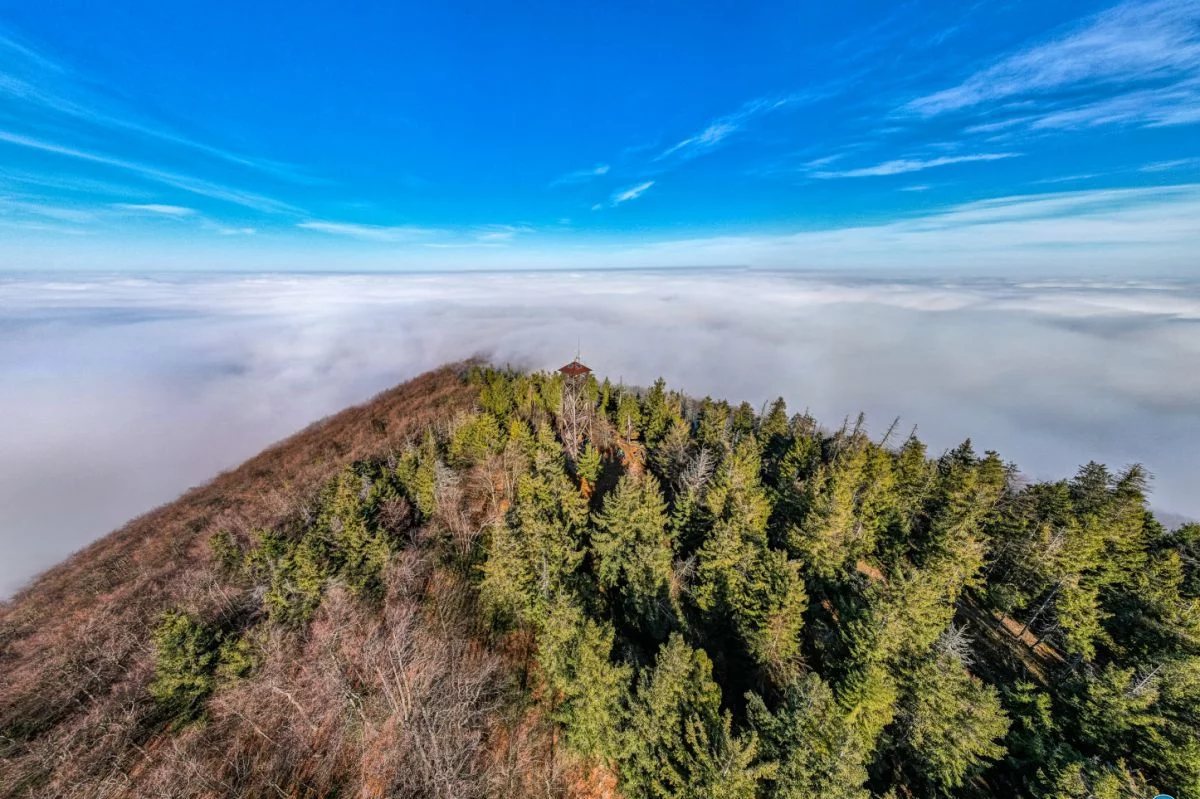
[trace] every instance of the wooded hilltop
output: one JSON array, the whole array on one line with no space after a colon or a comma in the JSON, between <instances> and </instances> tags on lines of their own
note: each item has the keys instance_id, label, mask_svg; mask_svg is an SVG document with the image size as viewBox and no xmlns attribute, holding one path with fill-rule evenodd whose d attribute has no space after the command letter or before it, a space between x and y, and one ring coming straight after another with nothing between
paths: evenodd
<instances>
[{"instance_id":1,"label":"wooded hilltop","mask_svg":"<svg viewBox=\"0 0 1200 799\"><path fill-rule=\"evenodd\" d=\"M1147 508L1147 471L1087 463L1069 480L1029 483L995 452L977 453L969 443L932 455L914 433L869 430L864 419L825 426L777 400L762 409L685 396L662 383L636 390L587 375L577 378L583 416L566 421L563 376L468 364L446 366L323 421L88 547L0 606L0 797L625 797L629 799L861 799L953 796L1122 799L1200 796L1200 524L1167 531Z\"/></svg>"}]
</instances>

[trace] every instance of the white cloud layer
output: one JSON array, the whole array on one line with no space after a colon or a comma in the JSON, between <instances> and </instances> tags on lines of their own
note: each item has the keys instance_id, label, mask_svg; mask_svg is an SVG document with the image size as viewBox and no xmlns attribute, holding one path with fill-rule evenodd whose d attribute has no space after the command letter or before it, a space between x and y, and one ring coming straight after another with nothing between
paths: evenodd
<instances>
[{"instance_id":1,"label":"white cloud layer","mask_svg":"<svg viewBox=\"0 0 1200 799\"><path fill-rule=\"evenodd\" d=\"M509 273L441 275L219 276L192 278L0 277L0 487L0 596L94 538L316 419L441 363L479 353L536 368L557 367L581 340L584 360L601 372L643 385L659 375L690 392L761 402L779 394L831 425L863 409L877 433L899 415L938 450L971 435L979 448L994 448L1036 477L1061 477L1092 457L1117 466L1142 460L1156 475L1154 502L1161 508L1200 517L1194 476L1200 472L1200 452L1192 445L1200 418L1200 284L1194 282L822 278L772 272Z\"/></svg>"}]
</instances>

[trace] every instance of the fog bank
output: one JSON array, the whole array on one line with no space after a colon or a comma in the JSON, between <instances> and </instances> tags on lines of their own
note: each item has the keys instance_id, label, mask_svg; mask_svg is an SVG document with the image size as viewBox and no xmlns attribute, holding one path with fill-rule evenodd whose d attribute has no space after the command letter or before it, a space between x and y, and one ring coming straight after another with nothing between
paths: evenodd
<instances>
[{"instance_id":1,"label":"fog bank","mask_svg":"<svg viewBox=\"0 0 1200 799\"><path fill-rule=\"evenodd\" d=\"M1035 478L1065 476L1091 458L1117 467L1140 460L1155 474L1153 503L1162 509L1200 517L1200 282L1035 281L835 278L760 272L671 271L420 275L207 276L172 278L0 276L0 596L7 596L38 572L130 518L233 465L306 424L444 362L477 354L534 368L554 368L573 356L578 339L584 360L602 375L644 385L660 375L690 393L761 403L781 393L794 411L806 408L828 425L863 410L877 433L898 416L938 451L971 436L978 449L995 449Z\"/></svg>"}]
</instances>

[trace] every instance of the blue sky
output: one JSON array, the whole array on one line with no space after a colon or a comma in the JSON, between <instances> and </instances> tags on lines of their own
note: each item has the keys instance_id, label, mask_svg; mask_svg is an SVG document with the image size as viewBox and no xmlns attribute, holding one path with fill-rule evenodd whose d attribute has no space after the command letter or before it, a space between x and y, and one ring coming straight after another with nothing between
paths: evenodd
<instances>
[{"instance_id":1,"label":"blue sky","mask_svg":"<svg viewBox=\"0 0 1200 799\"><path fill-rule=\"evenodd\" d=\"M0 3L0 268L421 269L425 268L745 265L810 268L976 268L1196 273L1200 260L1200 0L1105 2L711 3L340 4L295 2L207 3L187 11L162 2L58 0L52 3Z\"/></svg>"}]
</instances>

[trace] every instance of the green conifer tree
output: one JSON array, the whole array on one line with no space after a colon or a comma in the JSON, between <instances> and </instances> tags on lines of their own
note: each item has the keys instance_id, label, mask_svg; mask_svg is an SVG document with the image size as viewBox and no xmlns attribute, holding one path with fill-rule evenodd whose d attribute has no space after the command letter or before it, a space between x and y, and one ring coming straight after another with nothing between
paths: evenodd
<instances>
[{"instance_id":1,"label":"green conifer tree","mask_svg":"<svg viewBox=\"0 0 1200 799\"><path fill-rule=\"evenodd\" d=\"M906 766L911 766L927 783L943 790L957 789L988 762L1003 757L1006 749L998 742L1008 731L1009 721L1001 706L997 691L970 674L956 659L942 655L928 660L908 677L908 693L900 705L903 731L902 746Z\"/></svg>"},{"instance_id":2,"label":"green conifer tree","mask_svg":"<svg viewBox=\"0 0 1200 799\"><path fill-rule=\"evenodd\" d=\"M608 760L619 755L619 734L623 724L632 670L629 666L611 662L614 634L610 625L593 621L564 596L560 595L551 605L545 622L537 637L539 667L547 685L552 717L563 726L568 745L577 753L587 758Z\"/></svg>"},{"instance_id":3,"label":"green conifer tree","mask_svg":"<svg viewBox=\"0 0 1200 799\"><path fill-rule=\"evenodd\" d=\"M592 489L596 486L602 471L602 458L598 449L588 442L580 454L576 464L576 472L579 479Z\"/></svg>"},{"instance_id":4,"label":"green conifer tree","mask_svg":"<svg viewBox=\"0 0 1200 799\"><path fill-rule=\"evenodd\" d=\"M724 453L730 446L730 407L726 401L715 401L710 397L705 397L700 404L695 434L695 438L698 444L713 451Z\"/></svg>"},{"instance_id":5,"label":"green conifer tree","mask_svg":"<svg viewBox=\"0 0 1200 799\"><path fill-rule=\"evenodd\" d=\"M185 723L198 717L202 711L202 704L215 687L214 671L218 662L220 637L214 630L185 613L176 611L164 613L153 637L156 654L154 679L149 688L150 694L169 715L175 723Z\"/></svg>"},{"instance_id":6,"label":"green conifer tree","mask_svg":"<svg viewBox=\"0 0 1200 799\"><path fill-rule=\"evenodd\" d=\"M539 435L534 460L534 473L521 476L516 489L516 500L507 521L491 528L480 589L485 602L494 614L535 624L543 623L554 596L576 587L584 553L583 542L588 516L586 502L565 473L562 451L544 431Z\"/></svg>"},{"instance_id":7,"label":"green conifer tree","mask_svg":"<svg viewBox=\"0 0 1200 799\"><path fill-rule=\"evenodd\" d=\"M613 491L605 496L602 511L594 517L595 531L592 535L592 545L596 560L596 571L600 586L613 593L615 605L623 608L629 620L646 630L661 630L670 610L668 588L672 575L673 548L667 532L667 509L656 479L648 474L639 479L624 474Z\"/></svg>"},{"instance_id":8,"label":"green conifer tree","mask_svg":"<svg viewBox=\"0 0 1200 799\"><path fill-rule=\"evenodd\" d=\"M627 440L632 440L638 437L641 424L641 410L635 394L629 390L621 389L616 409L615 424L618 435Z\"/></svg>"},{"instance_id":9,"label":"green conifer tree","mask_svg":"<svg viewBox=\"0 0 1200 799\"><path fill-rule=\"evenodd\" d=\"M866 749L835 699L832 690L815 674L810 673L786 685L779 708L771 713L761 698L754 694L748 696L747 714L752 728L758 734L763 759L777 763L777 769L764 796L770 799L817 799L821 797L838 797L842 799L868 799L870 793L864 786L868 777L865 765Z\"/></svg>"},{"instance_id":10,"label":"green conifer tree","mask_svg":"<svg viewBox=\"0 0 1200 799\"><path fill-rule=\"evenodd\" d=\"M773 671L777 677L785 677L796 667L801 642L799 636L807 600L799 564L788 559L786 552L770 549L766 528L771 505L759 480L759 459L756 445L750 440L741 442L706 495L706 503L715 520L711 531L698 552L698 571L694 599L701 610L730 620L755 661Z\"/></svg>"},{"instance_id":11,"label":"green conifer tree","mask_svg":"<svg viewBox=\"0 0 1200 799\"><path fill-rule=\"evenodd\" d=\"M620 764L621 789L629 799L752 799L763 781L773 773L772 766L758 763L756 737L734 735L729 714L721 712L721 691L711 677L711 661L702 650L692 650L677 633L660 648L654 668L643 671L632 706Z\"/></svg>"},{"instance_id":12,"label":"green conifer tree","mask_svg":"<svg viewBox=\"0 0 1200 799\"><path fill-rule=\"evenodd\" d=\"M661 438L679 417L678 409L671 404L666 391L665 382L662 378L658 378L647 393L642 403L642 416L644 420L644 439L651 445L657 444Z\"/></svg>"}]
</instances>

